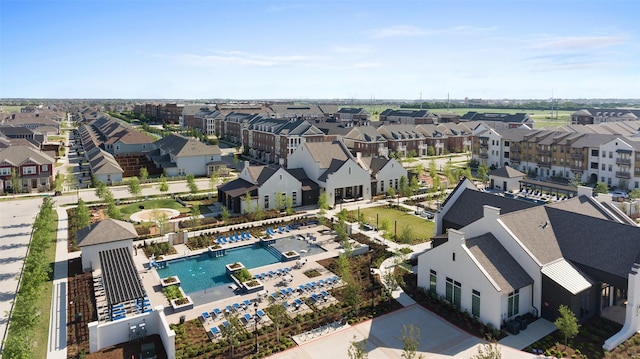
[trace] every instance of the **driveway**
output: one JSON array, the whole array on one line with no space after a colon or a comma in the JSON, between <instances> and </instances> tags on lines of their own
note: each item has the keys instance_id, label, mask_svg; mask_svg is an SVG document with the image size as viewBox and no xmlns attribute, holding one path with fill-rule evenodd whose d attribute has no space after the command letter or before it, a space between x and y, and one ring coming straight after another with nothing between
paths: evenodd
<instances>
[{"instance_id":1,"label":"driveway","mask_svg":"<svg viewBox=\"0 0 640 359\"><path fill-rule=\"evenodd\" d=\"M280 359L305 359L346 358L348 349L352 340L360 341L367 337L368 359L401 359L404 346L401 337L404 325L412 324L420 329L420 344L417 352L427 358L469 358L477 353L477 347L481 340L459 329L418 305L413 305L408 307L336 332L317 338L311 339L306 343L270 357ZM534 355L522 352L512 348L500 345L502 359L534 358Z\"/></svg>"}]
</instances>

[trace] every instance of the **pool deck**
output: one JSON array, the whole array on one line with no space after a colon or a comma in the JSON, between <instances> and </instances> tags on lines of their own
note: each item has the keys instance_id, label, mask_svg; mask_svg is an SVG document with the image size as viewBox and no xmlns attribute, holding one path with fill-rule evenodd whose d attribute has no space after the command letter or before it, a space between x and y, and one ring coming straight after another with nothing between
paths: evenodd
<instances>
[{"instance_id":1,"label":"pool deck","mask_svg":"<svg viewBox=\"0 0 640 359\"><path fill-rule=\"evenodd\" d=\"M261 281L264 285L264 290L270 294L278 291L283 288L290 287L294 289L309 282L328 278L336 275L317 263L317 261L337 256L341 245L334 241L335 235L324 226L318 225L314 227L294 230L271 236L275 239L299 235L305 236L311 232L316 238L315 243L326 251L320 253L306 256L300 261L307 262L298 269L294 269L296 261L282 262L261 267L250 269L250 274L266 273L287 267L291 269L289 273L293 280L284 286L280 285L280 278L276 277ZM267 299L260 300L258 293L237 294L228 298L201 305L174 313L169 302L163 294L160 279L155 269L148 269L149 261L140 249L134 257L134 261L139 272L152 306L165 305L165 314L169 323L179 323L180 317L184 316L186 320L197 319L204 312L210 312L215 308L219 308L224 311L225 306L249 300L253 302L258 302L258 308L263 310L272 303ZM198 254L208 251L207 248L191 252L185 245L174 245L178 254L167 256L163 259L169 260ZM227 249L245 246L259 242L259 238L252 238L251 240L227 244L221 247ZM321 275L311 279L302 273L313 269L317 270ZM211 320L204 326L208 328L219 323ZM247 312L253 314L254 307Z\"/></svg>"}]
</instances>

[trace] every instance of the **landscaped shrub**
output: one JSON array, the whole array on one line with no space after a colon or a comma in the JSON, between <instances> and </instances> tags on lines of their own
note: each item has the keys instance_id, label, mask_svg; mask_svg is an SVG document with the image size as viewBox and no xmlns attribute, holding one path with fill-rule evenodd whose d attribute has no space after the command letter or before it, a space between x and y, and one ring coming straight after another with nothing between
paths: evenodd
<instances>
[{"instance_id":1,"label":"landscaped shrub","mask_svg":"<svg viewBox=\"0 0 640 359\"><path fill-rule=\"evenodd\" d=\"M170 301L174 299L179 299L183 298L183 296L177 285L171 285L162 289L163 294L166 296L169 301Z\"/></svg>"}]
</instances>

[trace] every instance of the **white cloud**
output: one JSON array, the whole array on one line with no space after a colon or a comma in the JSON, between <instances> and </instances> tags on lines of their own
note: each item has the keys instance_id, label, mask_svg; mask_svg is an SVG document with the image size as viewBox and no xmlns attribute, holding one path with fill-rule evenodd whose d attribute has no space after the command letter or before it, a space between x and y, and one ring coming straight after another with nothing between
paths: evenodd
<instances>
[{"instance_id":1,"label":"white cloud","mask_svg":"<svg viewBox=\"0 0 640 359\"><path fill-rule=\"evenodd\" d=\"M382 65L380 63L374 62L364 62L360 63L357 63L353 64L352 68L357 69L367 69L378 68Z\"/></svg>"},{"instance_id":2,"label":"white cloud","mask_svg":"<svg viewBox=\"0 0 640 359\"><path fill-rule=\"evenodd\" d=\"M623 35L615 35L611 36L581 36L559 37L544 38L533 40L537 42L531 46L534 49L543 49L557 51L570 51L584 49L591 49L607 47L622 44L627 42L629 36Z\"/></svg>"},{"instance_id":3,"label":"white cloud","mask_svg":"<svg viewBox=\"0 0 640 359\"><path fill-rule=\"evenodd\" d=\"M417 26L409 25L396 25L372 30L370 32L372 37L377 38L402 37L407 37L422 36L431 35L437 32L429 31L425 30Z\"/></svg>"},{"instance_id":4,"label":"white cloud","mask_svg":"<svg viewBox=\"0 0 640 359\"><path fill-rule=\"evenodd\" d=\"M174 59L184 65L197 66L237 65L238 66L261 67L268 67L299 64L309 64L312 58L311 56L300 55L280 56L274 56L254 54L238 51L215 51L213 55L189 54L184 54L172 55L166 56Z\"/></svg>"},{"instance_id":5,"label":"white cloud","mask_svg":"<svg viewBox=\"0 0 640 359\"><path fill-rule=\"evenodd\" d=\"M355 45L337 45L333 46L330 50L337 53L344 54L352 54L350 53L359 54L370 53L374 50L373 49L370 45L366 45L359 44Z\"/></svg>"}]
</instances>

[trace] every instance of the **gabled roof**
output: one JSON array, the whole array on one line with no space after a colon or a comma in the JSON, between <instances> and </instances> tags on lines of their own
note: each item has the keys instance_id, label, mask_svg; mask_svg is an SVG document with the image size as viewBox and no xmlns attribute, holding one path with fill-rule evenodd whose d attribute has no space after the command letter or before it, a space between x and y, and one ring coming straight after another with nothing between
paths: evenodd
<instances>
[{"instance_id":1,"label":"gabled roof","mask_svg":"<svg viewBox=\"0 0 640 359\"><path fill-rule=\"evenodd\" d=\"M291 175L302 183L302 190L307 191L319 188L319 185L308 177L308 176L303 168L297 168L295 169L286 169L287 172L291 174Z\"/></svg>"},{"instance_id":2,"label":"gabled roof","mask_svg":"<svg viewBox=\"0 0 640 359\"><path fill-rule=\"evenodd\" d=\"M334 160L338 160L343 162L348 159L352 159L353 157L346 146L340 141L335 141L331 142L305 142L303 145L307 150L313 159L319 166L319 168L324 169L328 168L332 165Z\"/></svg>"},{"instance_id":3,"label":"gabled roof","mask_svg":"<svg viewBox=\"0 0 640 359\"><path fill-rule=\"evenodd\" d=\"M240 178L231 181L226 183L218 187L219 190L223 192L232 197L239 197L244 196L248 191L252 196L256 193L259 186Z\"/></svg>"},{"instance_id":4,"label":"gabled roof","mask_svg":"<svg viewBox=\"0 0 640 359\"><path fill-rule=\"evenodd\" d=\"M562 259L545 266L541 269L541 273L545 275L559 285L566 289L571 293L575 295L591 287L594 282L587 276L570 263L564 259Z\"/></svg>"},{"instance_id":5,"label":"gabled roof","mask_svg":"<svg viewBox=\"0 0 640 359\"><path fill-rule=\"evenodd\" d=\"M220 155L222 150L217 146L207 145L196 139L173 133L153 143L156 148L161 148L166 152L168 152L177 157L207 156L210 155Z\"/></svg>"},{"instance_id":6,"label":"gabled roof","mask_svg":"<svg viewBox=\"0 0 640 359\"><path fill-rule=\"evenodd\" d=\"M0 162L6 162L11 164L14 166L19 166L27 161L30 161L39 165L46 164L51 164L55 163L54 158L39 150L31 146L12 145L1 150L0 151Z\"/></svg>"},{"instance_id":7,"label":"gabled roof","mask_svg":"<svg viewBox=\"0 0 640 359\"><path fill-rule=\"evenodd\" d=\"M280 167L271 165L266 165L264 166L251 166L247 167L247 172L252 181L259 186L263 184L272 176L277 172Z\"/></svg>"},{"instance_id":8,"label":"gabled roof","mask_svg":"<svg viewBox=\"0 0 640 359\"><path fill-rule=\"evenodd\" d=\"M494 176L504 178L514 178L523 177L526 175L525 174L509 166L504 166L494 170L489 173L490 176Z\"/></svg>"},{"instance_id":9,"label":"gabled roof","mask_svg":"<svg viewBox=\"0 0 640 359\"><path fill-rule=\"evenodd\" d=\"M495 195L490 193L483 192L470 189L465 189L457 200L447 212L443 218L443 220L455 225L455 229L461 228L483 217L484 212L483 205L489 205L501 209L501 214L508 213L537 206L540 205L533 203Z\"/></svg>"},{"instance_id":10,"label":"gabled roof","mask_svg":"<svg viewBox=\"0 0 640 359\"><path fill-rule=\"evenodd\" d=\"M484 273L497 285L496 289L504 293L509 293L533 283L533 279L526 272L490 232L480 236L468 239L465 242L466 246L478 265L482 268Z\"/></svg>"},{"instance_id":11,"label":"gabled roof","mask_svg":"<svg viewBox=\"0 0 640 359\"><path fill-rule=\"evenodd\" d=\"M94 223L77 231L76 236L77 242L79 247L102 244L107 243L137 238L138 235L132 223L111 219L107 219Z\"/></svg>"}]
</instances>

